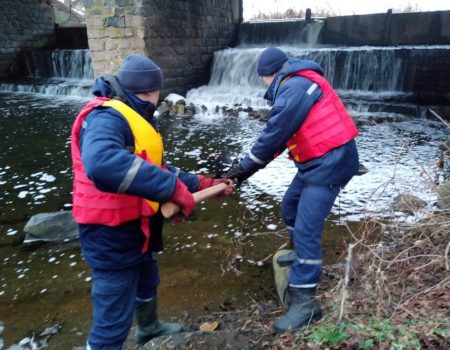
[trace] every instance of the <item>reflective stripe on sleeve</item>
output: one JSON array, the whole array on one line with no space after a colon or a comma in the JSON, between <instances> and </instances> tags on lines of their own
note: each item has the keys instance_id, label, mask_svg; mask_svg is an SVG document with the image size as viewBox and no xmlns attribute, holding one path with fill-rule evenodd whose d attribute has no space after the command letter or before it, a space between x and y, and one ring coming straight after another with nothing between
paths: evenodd
<instances>
[{"instance_id":1,"label":"reflective stripe on sleeve","mask_svg":"<svg viewBox=\"0 0 450 350\"><path fill-rule=\"evenodd\" d=\"M313 83L308 89L306 92L308 95L311 95L315 90L318 86L316 83Z\"/></svg>"},{"instance_id":2,"label":"reflective stripe on sleeve","mask_svg":"<svg viewBox=\"0 0 450 350\"><path fill-rule=\"evenodd\" d=\"M250 159L254 161L256 163L262 165L266 164L267 163L258 158L252 153L250 152L248 155Z\"/></svg>"},{"instance_id":3,"label":"reflective stripe on sleeve","mask_svg":"<svg viewBox=\"0 0 450 350\"><path fill-rule=\"evenodd\" d=\"M133 162L124 179L119 187L118 192L119 193L125 193L128 189L135 177L143 161L143 159L136 156Z\"/></svg>"}]
</instances>

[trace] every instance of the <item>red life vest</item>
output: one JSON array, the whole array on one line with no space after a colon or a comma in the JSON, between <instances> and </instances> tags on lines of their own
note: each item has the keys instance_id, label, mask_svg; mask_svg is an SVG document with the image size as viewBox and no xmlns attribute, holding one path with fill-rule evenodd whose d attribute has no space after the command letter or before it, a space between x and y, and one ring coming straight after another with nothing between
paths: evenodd
<instances>
[{"instance_id":1,"label":"red life vest","mask_svg":"<svg viewBox=\"0 0 450 350\"><path fill-rule=\"evenodd\" d=\"M330 151L347 143L358 135L358 131L351 117L348 113L340 99L329 83L317 72L309 70L295 72L294 76L302 76L312 81L318 85L322 91L323 97L310 110L304 122L296 133L288 140L287 145L291 158L298 162L305 162L311 159L319 157Z\"/></svg>"},{"instance_id":2,"label":"red life vest","mask_svg":"<svg viewBox=\"0 0 450 350\"><path fill-rule=\"evenodd\" d=\"M76 222L82 224L99 224L109 226L117 226L125 222L141 218L141 229L146 237L143 252L148 249L150 235L149 218L157 212L159 204L137 196L119 193L106 192L98 190L92 181L87 176L81 158L79 139L81 129L86 116L96 107L111 107L117 110L128 122L135 138L135 154L153 165L161 166L162 158L162 140L158 132L141 116L121 101L99 97L92 100L79 113L73 125L71 136L71 151L74 175L73 188L73 215Z\"/></svg>"}]
</instances>

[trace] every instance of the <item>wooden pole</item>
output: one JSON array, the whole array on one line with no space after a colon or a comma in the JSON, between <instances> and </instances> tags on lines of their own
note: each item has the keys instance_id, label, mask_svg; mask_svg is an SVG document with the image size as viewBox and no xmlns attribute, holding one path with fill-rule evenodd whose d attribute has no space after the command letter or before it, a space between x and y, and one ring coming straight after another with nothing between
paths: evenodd
<instances>
[{"instance_id":1,"label":"wooden pole","mask_svg":"<svg viewBox=\"0 0 450 350\"><path fill-rule=\"evenodd\" d=\"M203 201L217 196L224 192L228 187L233 185L230 183L221 183L219 184L200 191L193 193L194 200L196 204ZM171 202L166 202L161 207L161 212L165 218L170 218L180 211L180 207L176 204Z\"/></svg>"}]
</instances>

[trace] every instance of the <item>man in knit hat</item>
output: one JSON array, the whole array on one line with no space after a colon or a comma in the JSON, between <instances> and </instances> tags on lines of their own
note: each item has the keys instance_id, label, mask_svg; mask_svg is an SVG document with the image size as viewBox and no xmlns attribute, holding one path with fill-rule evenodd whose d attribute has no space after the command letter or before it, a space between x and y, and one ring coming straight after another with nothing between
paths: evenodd
<instances>
[{"instance_id":1,"label":"man in knit hat","mask_svg":"<svg viewBox=\"0 0 450 350\"><path fill-rule=\"evenodd\" d=\"M137 323L136 342L142 344L157 336L170 334L182 331L181 324L161 322L157 316L157 287L160 281L158 264L153 252L162 250L162 217L159 204L170 201L176 203L181 209L178 220L188 217L195 208L193 193L227 180L213 179L188 173L164 163L163 154L163 144L153 116L163 84L162 71L152 60L142 54L131 54L123 62L117 76L106 76L97 78L93 88L94 99L81 110L73 126L71 148L74 173L73 212L75 220L79 225L80 240L84 257L92 271L92 287L93 321L86 348L93 350L120 350L129 332L135 313ZM225 194L229 194L233 190L229 188Z\"/></svg>"},{"instance_id":2,"label":"man in knit hat","mask_svg":"<svg viewBox=\"0 0 450 350\"><path fill-rule=\"evenodd\" d=\"M270 47L262 52L258 62L257 71L268 88L265 97L272 106L271 115L265 128L247 155L226 176L239 184L264 167L286 149L298 170L282 201L281 212L294 246L294 253L279 258L277 263L281 266L292 265L287 288L282 301L288 308L287 313L272 325L275 332L280 332L302 328L310 322L322 318L321 307L316 297L316 288L321 274L322 258L321 239L325 221L339 192L358 171L358 155L354 139L358 132L345 108L336 93L323 76L323 70L316 62L294 58L289 59L285 52L276 47Z\"/></svg>"}]
</instances>

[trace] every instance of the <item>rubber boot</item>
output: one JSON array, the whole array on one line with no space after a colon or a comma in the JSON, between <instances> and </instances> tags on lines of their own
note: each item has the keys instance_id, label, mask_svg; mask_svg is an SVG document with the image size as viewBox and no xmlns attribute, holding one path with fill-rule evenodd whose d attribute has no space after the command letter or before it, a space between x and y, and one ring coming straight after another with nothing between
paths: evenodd
<instances>
[{"instance_id":1,"label":"rubber boot","mask_svg":"<svg viewBox=\"0 0 450 350\"><path fill-rule=\"evenodd\" d=\"M148 303L142 306L136 308L135 312L137 324L137 328L135 338L137 344L142 345L146 343L152 339L159 336L168 335L184 331L182 325L177 323L168 323L158 320L157 311L157 296Z\"/></svg>"},{"instance_id":2,"label":"rubber boot","mask_svg":"<svg viewBox=\"0 0 450 350\"><path fill-rule=\"evenodd\" d=\"M273 330L278 333L287 332L285 331L299 329L307 325L313 321L319 320L322 316L322 312L320 304L316 297L316 288L296 288L288 287L287 295L288 299L287 302L288 306L288 310L286 314L273 324Z\"/></svg>"},{"instance_id":3,"label":"rubber boot","mask_svg":"<svg viewBox=\"0 0 450 350\"><path fill-rule=\"evenodd\" d=\"M284 267L291 266L295 260L296 258L295 250L294 252L293 250L291 251L285 255L279 256L277 259L277 263L278 263L280 267Z\"/></svg>"}]
</instances>

